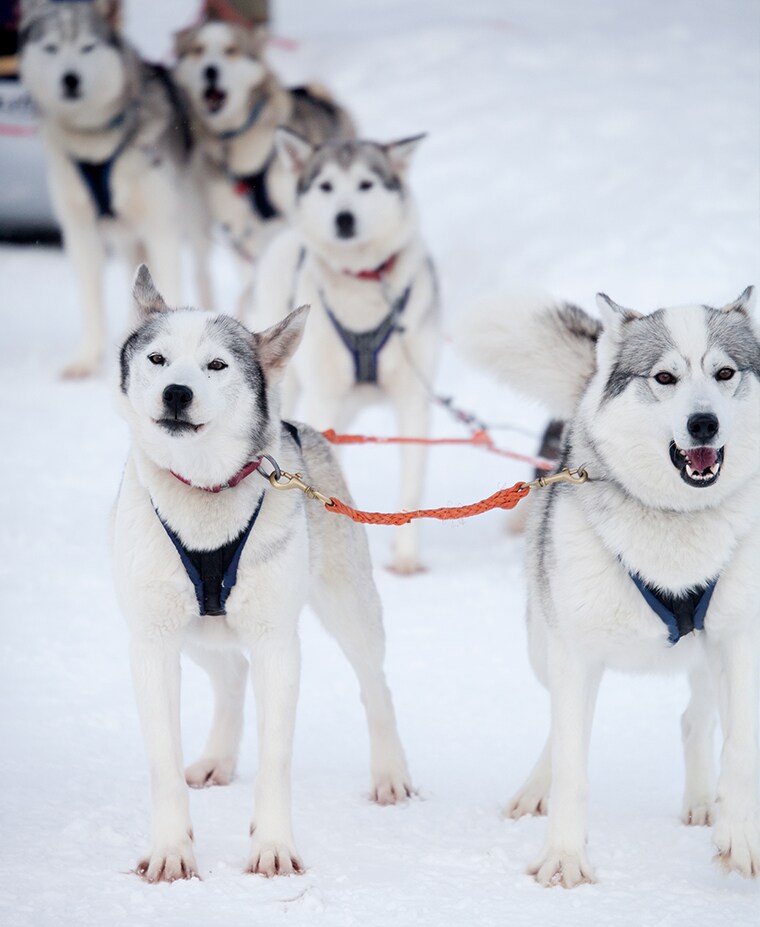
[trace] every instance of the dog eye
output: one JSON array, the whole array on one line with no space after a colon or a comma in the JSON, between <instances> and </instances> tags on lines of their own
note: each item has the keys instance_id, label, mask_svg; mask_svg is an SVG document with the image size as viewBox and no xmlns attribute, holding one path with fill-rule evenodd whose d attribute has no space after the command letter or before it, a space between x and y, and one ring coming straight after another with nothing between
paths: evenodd
<instances>
[{"instance_id":1,"label":"dog eye","mask_svg":"<svg viewBox=\"0 0 760 927\"><path fill-rule=\"evenodd\" d=\"M47 44L43 46L43 51L49 54L56 54L58 50L58 46L54 44Z\"/></svg>"},{"instance_id":2,"label":"dog eye","mask_svg":"<svg viewBox=\"0 0 760 927\"><path fill-rule=\"evenodd\" d=\"M86 45L81 48L81 54L87 54L91 52L95 49L95 44L91 43Z\"/></svg>"},{"instance_id":3,"label":"dog eye","mask_svg":"<svg viewBox=\"0 0 760 927\"><path fill-rule=\"evenodd\" d=\"M224 49L224 54L228 57L233 57L239 54L239 49L235 46L230 46Z\"/></svg>"},{"instance_id":4,"label":"dog eye","mask_svg":"<svg viewBox=\"0 0 760 927\"><path fill-rule=\"evenodd\" d=\"M655 375L654 378L659 384L664 385L672 385L677 383L677 379L672 373L665 371L661 371Z\"/></svg>"},{"instance_id":5,"label":"dog eye","mask_svg":"<svg viewBox=\"0 0 760 927\"><path fill-rule=\"evenodd\" d=\"M366 191L371 189L374 185L372 181L364 180L360 182L358 189L361 191Z\"/></svg>"},{"instance_id":6,"label":"dog eye","mask_svg":"<svg viewBox=\"0 0 760 927\"><path fill-rule=\"evenodd\" d=\"M207 369L217 371L225 369L229 366L221 360L217 358L213 360L207 365Z\"/></svg>"},{"instance_id":7,"label":"dog eye","mask_svg":"<svg viewBox=\"0 0 760 927\"><path fill-rule=\"evenodd\" d=\"M332 192L334 186L329 182L325 181L319 185L319 189L326 193Z\"/></svg>"},{"instance_id":8,"label":"dog eye","mask_svg":"<svg viewBox=\"0 0 760 927\"><path fill-rule=\"evenodd\" d=\"M727 381L731 379L734 375L736 371L732 368L728 367L720 368L715 375L716 380L721 381Z\"/></svg>"},{"instance_id":9,"label":"dog eye","mask_svg":"<svg viewBox=\"0 0 760 927\"><path fill-rule=\"evenodd\" d=\"M200 57L204 52L203 46L195 45L190 48L189 54L195 57Z\"/></svg>"},{"instance_id":10,"label":"dog eye","mask_svg":"<svg viewBox=\"0 0 760 927\"><path fill-rule=\"evenodd\" d=\"M165 364L165 360L164 356L159 353L154 352L147 357L153 365L162 366Z\"/></svg>"}]
</instances>

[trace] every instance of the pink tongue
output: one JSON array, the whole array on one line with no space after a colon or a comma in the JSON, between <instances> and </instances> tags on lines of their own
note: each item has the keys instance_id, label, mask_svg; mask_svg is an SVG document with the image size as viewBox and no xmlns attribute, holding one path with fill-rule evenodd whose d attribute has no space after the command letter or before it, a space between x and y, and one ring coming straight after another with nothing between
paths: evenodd
<instances>
[{"instance_id":1,"label":"pink tongue","mask_svg":"<svg viewBox=\"0 0 760 927\"><path fill-rule=\"evenodd\" d=\"M712 467L717 461L717 449L710 447L698 447L684 450L684 453L687 458L689 463L693 470L702 471Z\"/></svg>"}]
</instances>

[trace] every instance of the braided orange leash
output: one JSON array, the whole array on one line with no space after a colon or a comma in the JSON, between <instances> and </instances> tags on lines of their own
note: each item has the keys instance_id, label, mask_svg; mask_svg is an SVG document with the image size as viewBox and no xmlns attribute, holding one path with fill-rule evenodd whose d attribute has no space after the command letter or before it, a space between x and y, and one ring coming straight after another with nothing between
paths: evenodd
<instances>
[{"instance_id":1,"label":"braided orange leash","mask_svg":"<svg viewBox=\"0 0 760 927\"><path fill-rule=\"evenodd\" d=\"M402 525L419 518L431 518L446 520L470 517L495 509L511 509L530 492L530 486L524 482L520 482L508 489L499 490L484 500L469 505L392 513L367 512L350 507L333 496L325 507L327 511L346 516L359 523L378 525Z\"/></svg>"},{"instance_id":2,"label":"braided orange leash","mask_svg":"<svg viewBox=\"0 0 760 927\"><path fill-rule=\"evenodd\" d=\"M441 520L459 519L476 515L495 509L513 509L519 501L527 496L532 488L541 488L559 482L567 482L578 485L587 481L588 475L583 467L572 470L566 468L555 474L539 477L529 483L521 482L515 484L510 488L497 491L486 499L469 505L393 513L368 512L351 507L335 497L329 497L305 483L298 473L292 474L277 467L272 473L263 475L275 489L284 490L298 489L309 498L322 504L327 511L346 516L359 523L383 525L402 525L419 518L433 518Z\"/></svg>"}]
</instances>

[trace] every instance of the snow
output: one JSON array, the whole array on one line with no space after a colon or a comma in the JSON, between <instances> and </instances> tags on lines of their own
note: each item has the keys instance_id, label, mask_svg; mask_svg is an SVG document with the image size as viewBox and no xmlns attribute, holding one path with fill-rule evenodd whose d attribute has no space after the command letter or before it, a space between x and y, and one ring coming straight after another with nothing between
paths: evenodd
<instances>
[{"instance_id":1,"label":"snow","mask_svg":"<svg viewBox=\"0 0 760 927\"><path fill-rule=\"evenodd\" d=\"M79 316L70 267L56 249L2 247L3 337L0 347L0 406L6 437L0 462L0 571L2 575L2 820L0 920L13 927L56 925L390 925L634 925L638 927L756 923L759 886L718 873L707 830L685 828L678 821L683 773L678 720L687 691L681 678L607 677L600 696L590 764L590 855L601 881L572 891L540 889L524 872L542 846L544 820L503 821L499 809L528 773L548 730L548 700L527 666L521 541L507 533L503 514L424 528L427 574L402 580L381 568L390 548L387 529L372 529L371 539L386 616L389 678L419 798L400 808L379 808L369 804L367 741L356 684L341 654L309 613L303 620L303 675L294 761L294 821L299 848L309 868L303 877L269 881L242 874L255 764L252 699L238 779L228 788L191 793L201 881L149 886L130 873L148 838L148 780L128 673L126 635L111 586L105 527L127 449L127 432L114 411L109 376L87 383L61 383L55 374L77 344ZM481 293L516 288L545 289L592 307L597 289L641 310L679 302L725 303L760 278L759 10L754 0L643 0L636 4L554 1L304 3L278 2L275 33L299 40L297 52L274 50L272 60L290 83L318 76L358 115L364 135L385 140L429 130L412 172L425 232L441 273L446 327L451 329ZM526 476L526 467L473 450L433 451L425 502L432 505L469 503ZM510 422L539 433L545 414L465 367L447 347L438 386L492 422ZM394 450L368 447L343 455L355 496L365 508L393 509L399 468ZM188 3L131 1L128 24L148 54L164 54L169 30L188 20ZM206 678L190 664L184 676L183 726L187 759L198 754L211 716ZM107 279L111 339L115 346L127 318L127 276L113 265ZM237 286L229 258L214 254L219 296L231 305ZM391 416L376 408L356 423L357 430L391 433ZM500 430L503 445L530 452L534 438ZM462 433L439 411L436 434Z\"/></svg>"}]
</instances>

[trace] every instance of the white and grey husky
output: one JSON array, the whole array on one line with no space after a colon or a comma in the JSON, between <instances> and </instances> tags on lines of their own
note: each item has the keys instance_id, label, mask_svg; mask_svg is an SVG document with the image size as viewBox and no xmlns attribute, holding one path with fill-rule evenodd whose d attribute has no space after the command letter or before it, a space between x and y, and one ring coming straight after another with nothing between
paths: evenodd
<instances>
[{"instance_id":1,"label":"white and grey husky","mask_svg":"<svg viewBox=\"0 0 760 927\"><path fill-rule=\"evenodd\" d=\"M308 335L291 368L289 404L294 405L300 393L302 417L316 428L344 429L362 404L385 396L394 406L401 437L427 436L429 430L430 393L439 347L438 295L433 265L422 241L407 175L410 159L422 136L387 144L351 140L329 142L318 148L288 130L278 130L277 146L298 183L291 228L276 239L263 256L255 303L257 313L268 320L281 318L296 305L306 301L314 307ZM399 504L405 509L419 508L424 475L425 447L406 444L402 450L403 478ZM417 522L398 529L392 568L403 574L421 569Z\"/></svg>"},{"instance_id":2,"label":"white and grey husky","mask_svg":"<svg viewBox=\"0 0 760 927\"><path fill-rule=\"evenodd\" d=\"M294 198L293 181L275 154L274 133L278 126L289 126L316 144L328 138L354 136L351 119L323 88L313 85L285 89L265 60L266 30L257 26L251 28L211 19L177 33L175 43L177 62L173 74L187 96L193 115L193 167L197 184L202 188L212 220L221 228L238 261L243 284L236 311L240 319L250 307L256 261L267 242L281 229Z\"/></svg>"},{"instance_id":3,"label":"white and grey husky","mask_svg":"<svg viewBox=\"0 0 760 927\"><path fill-rule=\"evenodd\" d=\"M203 220L186 185L189 129L170 78L162 68L143 63L118 31L120 3L113 0L94 0L90 3L24 0L21 32L21 76L38 108L47 156L50 193L79 286L84 315L84 339L76 358L63 370L67 376L90 375L98 368L104 348L102 277L107 245L123 252L131 274L141 259L149 259L164 290L174 300L180 300L181 228L194 246L200 300L208 306L210 297L203 255L205 248Z\"/></svg>"},{"instance_id":4,"label":"white and grey husky","mask_svg":"<svg viewBox=\"0 0 760 927\"><path fill-rule=\"evenodd\" d=\"M274 328L254 335L229 316L167 307L143 265L133 291L142 323L122 345L120 401L133 441L115 509L113 526L116 587L131 633L131 660L135 690L151 772L153 825L151 848L136 870L150 881L178 879L196 874L186 785L227 784L233 776L240 744L249 654L258 715L259 767L247 870L271 876L303 870L291 828L290 767L299 677L298 617L307 600L337 639L358 676L369 725L373 799L384 805L404 800L412 790L383 668L384 638L380 603L373 580L366 537L361 526L323 511L299 493L277 491L261 473L272 465L298 473L327 493L345 497L346 487L326 441L309 427L280 421L277 384L302 335L307 310L303 306ZM209 673L216 700L212 727L203 756L183 771L179 716L181 649Z\"/></svg>"},{"instance_id":5,"label":"white and grey husky","mask_svg":"<svg viewBox=\"0 0 760 927\"><path fill-rule=\"evenodd\" d=\"M543 852L531 870L540 883L572 886L595 878L586 853L587 754L597 689L605 668L643 672L676 670L688 672L692 696L681 721L686 774L682 819L689 824L710 824L723 869L755 877L760 870L760 835L758 831L758 699L760 642L760 342L750 310L751 287L736 301L720 309L697 305L659 310L647 316L619 307L604 295L598 298L603 325L572 305L490 306L468 324L470 357L494 369L515 388L533 393L566 420L561 466L585 466L589 481L582 485L556 484L542 491L529 514L529 650L534 670L551 695L551 736L537 764L506 810L512 816L549 811L548 834ZM713 773L713 734L716 710L722 722L723 745L717 789Z\"/></svg>"}]
</instances>

